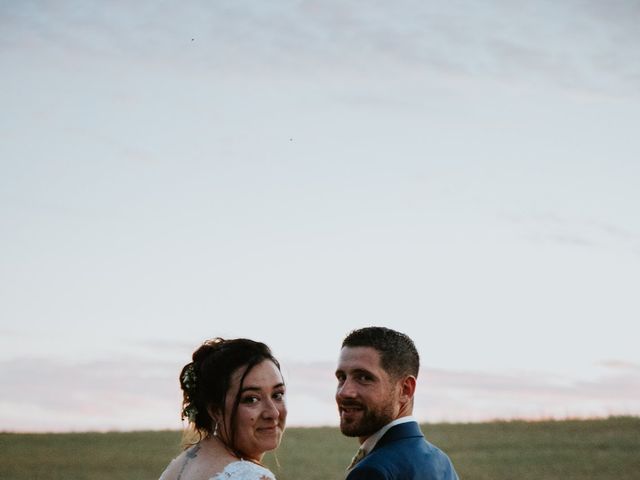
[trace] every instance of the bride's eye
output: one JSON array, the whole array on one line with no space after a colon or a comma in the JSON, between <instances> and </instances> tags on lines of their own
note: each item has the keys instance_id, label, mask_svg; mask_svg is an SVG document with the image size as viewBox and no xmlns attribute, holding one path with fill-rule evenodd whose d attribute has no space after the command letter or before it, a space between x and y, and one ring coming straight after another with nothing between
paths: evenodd
<instances>
[{"instance_id":1,"label":"bride's eye","mask_svg":"<svg viewBox=\"0 0 640 480\"><path fill-rule=\"evenodd\" d=\"M250 396L244 397L241 399L241 403L246 404L252 404L256 403L260 400L259 397L255 396L256 395L252 395Z\"/></svg>"}]
</instances>

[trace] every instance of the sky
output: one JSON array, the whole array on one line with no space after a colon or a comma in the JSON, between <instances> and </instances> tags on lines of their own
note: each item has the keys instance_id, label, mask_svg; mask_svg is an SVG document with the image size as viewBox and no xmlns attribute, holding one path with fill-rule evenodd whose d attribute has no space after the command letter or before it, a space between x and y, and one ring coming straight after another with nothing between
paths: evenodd
<instances>
[{"instance_id":1,"label":"sky","mask_svg":"<svg viewBox=\"0 0 640 480\"><path fill-rule=\"evenodd\" d=\"M630 0L440 2L278 1L19 1L0 1L0 431L64 431L181 428L178 372L203 339L246 337L267 342L281 361L288 388L289 426L337 425L334 371L342 339L353 328L381 324L412 336L422 357L414 413L425 422L640 415L640 136L636 135L640 117L640 5Z\"/></svg>"}]
</instances>

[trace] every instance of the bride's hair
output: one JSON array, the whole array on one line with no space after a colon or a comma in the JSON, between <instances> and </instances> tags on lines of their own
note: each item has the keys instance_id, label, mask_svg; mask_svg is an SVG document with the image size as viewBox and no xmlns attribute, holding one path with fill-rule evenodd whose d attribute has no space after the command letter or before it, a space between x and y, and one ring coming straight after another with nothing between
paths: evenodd
<instances>
[{"instance_id":1,"label":"bride's hair","mask_svg":"<svg viewBox=\"0 0 640 480\"><path fill-rule=\"evenodd\" d=\"M183 421L186 417L197 436L197 441L223 431L228 448L240 458L242 452L238 452L235 445L236 429L235 421L240 400L240 394L245 377L255 366L266 360L273 362L280 371L280 365L266 344L243 338L226 340L219 337L206 341L193 353L191 362L184 366L179 378L183 393L182 414ZM225 403L233 373L242 368L240 386L230 412L225 411ZM222 422L217 423L212 415L213 412L220 412ZM229 432L225 425L229 425Z\"/></svg>"}]
</instances>

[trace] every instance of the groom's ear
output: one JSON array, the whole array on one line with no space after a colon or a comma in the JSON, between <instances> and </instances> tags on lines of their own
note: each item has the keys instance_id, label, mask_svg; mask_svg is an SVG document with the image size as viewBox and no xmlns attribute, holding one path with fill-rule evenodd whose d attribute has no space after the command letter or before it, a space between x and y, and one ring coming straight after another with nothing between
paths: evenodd
<instances>
[{"instance_id":1,"label":"groom's ear","mask_svg":"<svg viewBox=\"0 0 640 480\"><path fill-rule=\"evenodd\" d=\"M416 387L416 377L412 375L408 375L401 381L400 388L401 388L400 395L400 399L403 403L411 401L414 395Z\"/></svg>"}]
</instances>

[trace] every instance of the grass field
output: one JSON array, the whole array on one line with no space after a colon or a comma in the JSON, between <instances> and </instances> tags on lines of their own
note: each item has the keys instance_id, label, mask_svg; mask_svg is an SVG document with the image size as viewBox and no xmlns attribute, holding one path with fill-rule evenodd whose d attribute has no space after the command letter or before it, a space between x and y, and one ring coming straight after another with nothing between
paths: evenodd
<instances>
[{"instance_id":1,"label":"grass field","mask_svg":"<svg viewBox=\"0 0 640 480\"><path fill-rule=\"evenodd\" d=\"M640 480L640 417L616 417L602 420L536 422L500 422L476 424L429 424L421 426L427 438L449 454L461 478L467 480L591 480ZM173 431L159 432L40 434L0 433L0 480L120 480L156 480L166 465L180 450L181 433ZM264 459L280 480L322 480L343 478L345 466L357 448L356 440L343 437L336 428L289 428L277 455L278 468L274 455L270 454Z\"/></svg>"}]
</instances>

